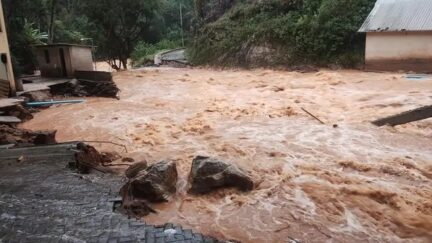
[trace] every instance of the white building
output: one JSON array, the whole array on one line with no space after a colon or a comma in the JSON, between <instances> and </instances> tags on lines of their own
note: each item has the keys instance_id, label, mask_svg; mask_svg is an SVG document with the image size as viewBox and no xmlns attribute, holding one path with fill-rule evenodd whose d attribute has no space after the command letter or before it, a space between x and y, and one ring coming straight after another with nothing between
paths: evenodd
<instances>
[{"instance_id":1,"label":"white building","mask_svg":"<svg viewBox=\"0 0 432 243\"><path fill-rule=\"evenodd\" d=\"M362 26L359 31L367 33L366 42L366 54L365 58L366 62L366 68L370 70L382 70L395 71L400 70L422 72L432 72L432 0L378 0L374 8Z\"/></svg>"}]
</instances>

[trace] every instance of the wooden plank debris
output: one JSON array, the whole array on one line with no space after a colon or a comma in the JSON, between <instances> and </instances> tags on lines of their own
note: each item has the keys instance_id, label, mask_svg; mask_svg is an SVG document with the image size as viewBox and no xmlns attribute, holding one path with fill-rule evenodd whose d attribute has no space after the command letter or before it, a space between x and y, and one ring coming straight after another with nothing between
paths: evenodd
<instances>
[{"instance_id":1,"label":"wooden plank debris","mask_svg":"<svg viewBox=\"0 0 432 243\"><path fill-rule=\"evenodd\" d=\"M77 150L77 142L73 142L69 143L64 143L52 145L39 146L35 146L16 148L12 148L8 149L4 148L0 148L0 162L16 162L20 161L43 162L63 162L70 163L75 162L75 153Z\"/></svg>"},{"instance_id":2,"label":"wooden plank debris","mask_svg":"<svg viewBox=\"0 0 432 243\"><path fill-rule=\"evenodd\" d=\"M371 123L377 126L383 126L387 125L392 126L400 125L408 123L426 119L432 117L432 105L428 106L421 107L417 109L408 111L395 115L381 119L376 120Z\"/></svg>"},{"instance_id":3,"label":"wooden plank debris","mask_svg":"<svg viewBox=\"0 0 432 243\"><path fill-rule=\"evenodd\" d=\"M113 81L112 73L108 72L98 71L75 71L75 75L76 79L80 80L81 79L85 80L100 81Z\"/></svg>"},{"instance_id":4,"label":"wooden plank debris","mask_svg":"<svg viewBox=\"0 0 432 243\"><path fill-rule=\"evenodd\" d=\"M322 124L326 124L324 122L314 115L308 111L304 108L301 108L302 110L315 119Z\"/></svg>"},{"instance_id":5,"label":"wooden plank debris","mask_svg":"<svg viewBox=\"0 0 432 243\"><path fill-rule=\"evenodd\" d=\"M14 106L23 102L23 100L11 98L6 98L4 99L0 99L0 109L2 108L6 108Z\"/></svg>"},{"instance_id":6,"label":"wooden plank debris","mask_svg":"<svg viewBox=\"0 0 432 243\"><path fill-rule=\"evenodd\" d=\"M21 123L21 119L18 118L14 116L0 116L0 124L6 124Z\"/></svg>"}]
</instances>

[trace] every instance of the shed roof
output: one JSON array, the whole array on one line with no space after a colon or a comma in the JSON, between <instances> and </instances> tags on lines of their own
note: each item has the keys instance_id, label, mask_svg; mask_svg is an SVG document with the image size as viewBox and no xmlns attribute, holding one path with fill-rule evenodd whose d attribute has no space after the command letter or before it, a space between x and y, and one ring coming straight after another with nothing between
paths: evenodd
<instances>
[{"instance_id":1,"label":"shed roof","mask_svg":"<svg viewBox=\"0 0 432 243\"><path fill-rule=\"evenodd\" d=\"M378 0L376 3L374 8L358 32L389 32L412 31L432 31L432 0Z\"/></svg>"},{"instance_id":2,"label":"shed roof","mask_svg":"<svg viewBox=\"0 0 432 243\"><path fill-rule=\"evenodd\" d=\"M38 48L43 47L58 47L62 46L75 47L92 48L91 46L87 45L72 44L66 43L56 43L52 44L47 44L35 45L33 46Z\"/></svg>"}]
</instances>

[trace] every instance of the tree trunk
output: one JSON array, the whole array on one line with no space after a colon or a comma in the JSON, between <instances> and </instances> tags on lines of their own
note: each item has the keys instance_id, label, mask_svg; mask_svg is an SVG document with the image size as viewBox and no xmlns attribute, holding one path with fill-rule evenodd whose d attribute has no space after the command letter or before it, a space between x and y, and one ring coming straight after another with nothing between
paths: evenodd
<instances>
[{"instance_id":1,"label":"tree trunk","mask_svg":"<svg viewBox=\"0 0 432 243\"><path fill-rule=\"evenodd\" d=\"M201 19L204 17L204 9L203 11L204 5L204 1L202 0L196 0L195 3L196 13L200 20Z\"/></svg>"},{"instance_id":2,"label":"tree trunk","mask_svg":"<svg viewBox=\"0 0 432 243\"><path fill-rule=\"evenodd\" d=\"M55 9L57 2L57 0L51 0L50 18L48 34L48 43L51 44L53 43L54 39L54 25L55 13Z\"/></svg>"},{"instance_id":3,"label":"tree trunk","mask_svg":"<svg viewBox=\"0 0 432 243\"><path fill-rule=\"evenodd\" d=\"M123 69L126 70L127 70L127 58L122 58L121 63L123 65Z\"/></svg>"},{"instance_id":4,"label":"tree trunk","mask_svg":"<svg viewBox=\"0 0 432 243\"><path fill-rule=\"evenodd\" d=\"M432 117L432 105L421 107L420 108L413 110L405 112L392 116L374 121L371 123L377 126L383 126L388 125L393 126L400 125L408 123L425 119Z\"/></svg>"}]
</instances>

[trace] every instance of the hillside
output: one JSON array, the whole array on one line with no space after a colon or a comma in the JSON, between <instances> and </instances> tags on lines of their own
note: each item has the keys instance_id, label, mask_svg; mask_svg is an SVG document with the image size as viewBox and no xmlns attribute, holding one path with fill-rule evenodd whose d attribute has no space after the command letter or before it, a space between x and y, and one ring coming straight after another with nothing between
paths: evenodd
<instances>
[{"instance_id":1,"label":"hillside","mask_svg":"<svg viewBox=\"0 0 432 243\"><path fill-rule=\"evenodd\" d=\"M322 66L333 64L348 67L362 63L364 54L364 35L356 32L374 5L375 0L298 0L238 1L229 0L219 1L197 1L197 9L199 21L199 26L195 31L189 52L191 60L196 64L207 64L223 66L243 66L247 67L268 66L288 66L310 64Z\"/></svg>"}]
</instances>

